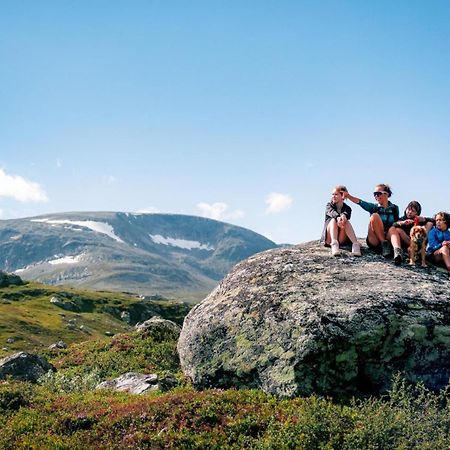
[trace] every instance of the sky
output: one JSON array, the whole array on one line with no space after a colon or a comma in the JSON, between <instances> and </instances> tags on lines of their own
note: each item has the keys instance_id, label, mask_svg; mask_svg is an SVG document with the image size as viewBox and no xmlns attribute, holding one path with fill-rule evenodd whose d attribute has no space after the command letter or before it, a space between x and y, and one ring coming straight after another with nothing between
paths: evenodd
<instances>
[{"instance_id":1,"label":"sky","mask_svg":"<svg viewBox=\"0 0 450 450\"><path fill-rule=\"evenodd\" d=\"M136 0L1 0L0 5L0 220L70 211L109 211L179 213L209 217L248 228L280 243L299 243L320 238L325 206L335 185L344 183L351 194L369 201L376 183L390 183L393 193L391 200L403 210L410 200L419 200L426 216L450 208L448 192L450 125L450 1L366 1L210 0L206 1ZM352 203L352 221L358 236L365 237L369 214Z\"/></svg>"}]
</instances>

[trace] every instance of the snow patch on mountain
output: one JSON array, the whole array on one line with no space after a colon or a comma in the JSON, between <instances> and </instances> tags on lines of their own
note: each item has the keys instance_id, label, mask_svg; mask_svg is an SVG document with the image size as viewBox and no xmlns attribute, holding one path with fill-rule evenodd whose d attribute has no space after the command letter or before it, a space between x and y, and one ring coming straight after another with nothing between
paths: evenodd
<instances>
[{"instance_id":1,"label":"snow patch on mountain","mask_svg":"<svg viewBox=\"0 0 450 450\"><path fill-rule=\"evenodd\" d=\"M202 250L213 251L215 247L213 247L208 244L203 244L197 241L180 239L168 237L164 237L160 235L153 235L149 234L152 241L158 244L167 245L173 246L188 250L197 249Z\"/></svg>"},{"instance_id":2,"label":"snow patch on mountain","mask_svg":"<svg viewBox=\"0 0 450 450\"><path fill-rule=\"evenodd\" d=\"M84 255L85 254L78 254L80 255L70 256L66 256L52 260L48 261L48 263L52 265L67 264L75 264L79 262L80 262Z\"/></svg>"},{"instance_id":3,"label":"snow patch on mountain","mask_svg":"<svg viewBox=\"0 0 450 450\"><path fill-rule=\"evenodd\" d=\"M54 219L45 218L41 219L31 219L32 222L40 222L49 224L54 225L64 224L68 224L80 226L91 229L96 232L104 234L119 242L124 243L124 241L117 236L114 232L113 227L109 224L104 222L90 221L73 221L62 219Z\"/></svg>"}]
</instances>

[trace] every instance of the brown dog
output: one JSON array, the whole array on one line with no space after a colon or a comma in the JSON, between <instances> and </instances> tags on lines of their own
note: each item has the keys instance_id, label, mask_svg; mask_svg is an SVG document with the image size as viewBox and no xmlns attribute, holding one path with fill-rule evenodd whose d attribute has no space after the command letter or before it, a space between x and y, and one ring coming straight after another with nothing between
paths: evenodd
<instances>
[{"instance_id":1,"label":"brown dog","mask_svg":"<svg viewBox=\"0 0 450 450\"><path fill-rule=\"evenodd\" d=\"M426 254L427 234L426 227L416 225L411 228L410 235L410 239L409 254L410 260L409 264L412 265L416 264L420 255L421 263L421 267L426 267Z\"/></svg>"}]
</instances>

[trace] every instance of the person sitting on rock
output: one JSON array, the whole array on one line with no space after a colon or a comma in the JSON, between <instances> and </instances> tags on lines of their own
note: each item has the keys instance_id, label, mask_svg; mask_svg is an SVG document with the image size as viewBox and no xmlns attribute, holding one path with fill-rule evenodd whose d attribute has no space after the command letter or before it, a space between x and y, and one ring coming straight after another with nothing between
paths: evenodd
<instances>
[{"instance_id":1,"label":"person sitting on rock","mask_svg":"<svg viewBox=\"0 0 450 450\"><path fill-rule=\"evenodd\" d=\"M321 242L324 242L326 246L331 246L331 252L332 256L336 256L340 255L340 245L352 243L352 254L355 256L361 256L361 249L350 221L351 213L351 207L344 203L344 192L347 192L347 187L340 185L334 188L331 195L331 201L327 203L325 211L325 221L321 239Z\"/></svg>"},{"instance_id":2,"label":"person sitting on rock","mask_svg":"<svg viewBox=\"0 0 450 450\"><path fill-rule=\"evenodd\" d=\"M399 220L399 207L388 200L392 196L392 191L389 185L385 184L377 184L373 193L376 203L370 203L360 199L344 191L344 197L349 199L360 206L371 214L369 222L367 239L366 240L367 244L371 249L387 258L391 256L391 241L394 248L394 260L396 264L400 264L402 260L402 253L399 235L397 229L392 227L393 223Z\"/></svg>"},{"instance_id":3,"label":"person sitting on rock","mask_svg":"<svg viewBox=\"0 0 450 450\"><path fill-rule=\"evenodd\" d=\"M421 226L425 226L427 233L433 228L434 224L434 219L429 217L424 217L420 216L422 208L419 202L412 200L414 201L409 202L404 212L404 214L398 221L394 222L393 227L397 228L397 231L400 238L401 242L403 248L408 248L410 244L410 232L415 223Z\"/></svg>"},{"instance_id":4,"label":"person sitting on rock","mask_svg":"<svg viewBox=\"0 0 450 450\"><path fill-rule=\"evenodd\" d=\"M428 235L427 254L432 262L438 265L444 263L447 269L450 278L450 232L449 228L450 220L450 214L446 212L438 212L435 216L436 225L430 231Z\"/></svg>"}]
</instances>

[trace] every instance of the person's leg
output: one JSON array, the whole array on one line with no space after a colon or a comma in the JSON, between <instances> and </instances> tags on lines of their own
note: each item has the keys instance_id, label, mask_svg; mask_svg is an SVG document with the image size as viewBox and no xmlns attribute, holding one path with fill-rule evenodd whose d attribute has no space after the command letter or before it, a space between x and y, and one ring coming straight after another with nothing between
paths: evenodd
<instances>
[{"instance_id":1,"label":"person's leg","mask_svg":"<svg viewBox=\"0 0 450 450\"><path fill-rule=\"evenodd\" d=\"M450 251L448 247L444 246L439 249L435 251L431 257L432 262L437 265L442 265L443 263L446 267L450 276Z\"/></svg>"},{"instance_id":2,"label":"person's leg","mask_svg":"<svg viewBox=\"0 0 450 450\"><path fill-rule=\"evenodd\" d=\"M338 237L339 237L339 228L335 219L331 219L327 227L327 235L330 239L331 253L333 256L337 256L340 254Z\"/></svg>"},{"instance_id":3,"label":"person's leg","mask_svg":"<svg viewBox=\"0 0 450 450\"><path fill-rule=\"evenodd\" d=\"M388 239L392 244L394 251L394 261L396 265L401 264L401 263L403 259L401 245L401 238L399 233L399 229L398 229L394 227L390 227L387 234Z\"/></svg>"},{"instance_id":4,"label":"person's leg","mask_svg":"<svg viewBox=\"0 0 450 450\"><path fill-rule=\"evenodd\" d=\"M361 256L361 248L359 243L358 243L356 235L352 226L350 222L348 220L343 228L345 233L346 239L351 241L352 245L352 254L355 256Z\"/></svg>"},{"instance_id":5,"label":"person's leg","mask_svg":"<svg viewBox=\"0 0 450 450\"><path fill-rule=\"evenodd\" d=\"M443 246L438 250L440 253L442 257L442 259L448 270L450 271L450 252L449 247L445 246Z\"/></svg>"},{"instance_id":6,"label":"person's leg","mask_svg":"<svg viewBox=\"0 0 450 450\"><path fill-rule=\"evenodd\" d=\"M379 214L375 213L371 215L369 222L367 239L370 244L375 247L383 243L386 239L384 230L384 226Z\"/></svg>"},{"instance_id":7,"label":"person's leg","mask_svg":"<svg viewBox=\"0 0 450 450\"><path fill-rule=\"evenodd\" d=\"M397 229L396 229L400 238L401 243L404 248L408 248L411 240L410 237L403 229L399 228Z\"/></svg>"}]
</instances>

